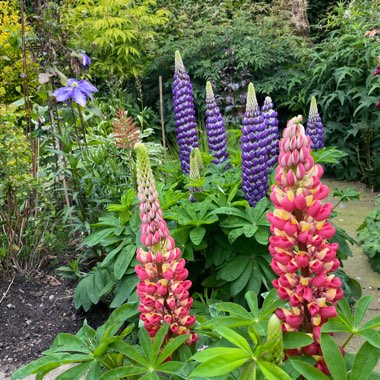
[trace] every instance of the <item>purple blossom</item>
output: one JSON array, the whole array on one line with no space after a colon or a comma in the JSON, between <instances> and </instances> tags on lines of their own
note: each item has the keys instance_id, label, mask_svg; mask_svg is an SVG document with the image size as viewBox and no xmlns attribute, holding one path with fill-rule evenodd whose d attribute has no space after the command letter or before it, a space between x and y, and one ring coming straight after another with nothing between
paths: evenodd
<instances>
[{"instance_id":1,"label":"purple blossom","mask_svg":"<svg viewBox=\"0 0 380 380\"><path fill-rule=\"evenodd\" d=\"M91 60L87 54L83 53L81 53L80 56L80 62L83 67L86 67L91 65Z\"/></svg>"},{"instance_id":2,"label":"purple blossom","mask_svg":"<svg viewBox=\"0 0 380 380\"><path fill-rule=\"evenodd\" d=\"M267 133L264 116L261 113L257 101L253 84L251 82L248 87L247 102L246 109L243 120L242 133L241 139L242 143L242 187L245 195L245 199L249 202L250 206L254 207L259 200L265 196L267 190L268 170L268 159L267 154L268 148Z\"/></svg>"},{"instance_id":3,"label":"purple blossom","mask_svg":"<svg viewBox=\"0 0 380 380\"><path fill-rule=\"evenodd\" d=\"M198 146L198 137L197 133L193 94L189 76L184 67L179 51L176 51L175 56L175 69L172 93L173 93L174 115L175 119L176 133L179 150L182 172L185 174L189 174L190 170L190 154L192 150Z\"/></svg>"},{"instance_id":4,"label":"purple blossom","mask_svg":"<svg viewBox=\"0 0 380 380\"><path fill-rule=\"evenodd\" d=\"M209 150L214 158L213 162L217 164L222 162L228 159L227 146L227 140L226 131L224 127L224 122L218 106L215 100L211 84L210 82L207 82L206 87L206 126L205 124L206 131Z\"/></svg>"},{"instance_id":5,"label":"purple blossom","mask_svg":"<svg viewBox=\"0 0 380 380\"><path fill-rule=\"evenodd\" d=\"M313 149L319 149L324 147L324 130L322 121L318 111L316 100L314 95L311 100L309 115L307 123L306 134L310 137L312 142L311 147Z\"/></svg>"},{"instance_id":6,"label":"purple blossom","mask_svg":"<svg viewBox=\"0 0 380 380\"><path fill-rule=\"evenodd\" d=\"M279 153L279 134L278 125L279 123L277 118L278 114L273 108L273 103L271 97L266 97L261 112L265 119L264 121L267 129L268 153L268 169L272 169L277 161Z\"/></svg>"},{"instance_id":7,"label":"purple blossom","mask_svg":"<svg viewBox=\"0 0 380 380\"><path fill-rule=\"evenodd\" d=\"M78 80L71 78L68 81L67 86L58 89L51 94L55 97L58 102L67 102L72 99L75 102L81 106L85 106L87 98L93 99L92 93L97 92L97 88L87 81L85 80Z\"/></svg>"}]
</instances>

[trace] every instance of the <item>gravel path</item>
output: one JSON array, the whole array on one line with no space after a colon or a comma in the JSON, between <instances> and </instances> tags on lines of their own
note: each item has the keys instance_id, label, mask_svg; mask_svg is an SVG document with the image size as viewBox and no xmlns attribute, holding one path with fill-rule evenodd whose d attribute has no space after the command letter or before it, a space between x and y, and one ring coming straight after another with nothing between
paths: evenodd
<instances>
[{"instance_id":1,"label":"gravel path","mask_svg":"<svg viewBox=\"0 0 380 380\"><path fill-rule=\"evenodd\" d=\"M332 180L322 180L326 184L332 189L328 200L334 205L339 200L332 198L333 188L343 189L351 187L356 189L360 194L360 200L351 201L348 203L340 203L335 210L338 215L334 219L334 223L345 230L353 238L357 239L357 229L362 223L369 212L373 210L375 203L377 194L368 191L365 186L359 183L352 183L340 182ZM380 314L380 273L373 271L370 266L367 255L357 246L352 246L353 256L344 261L344 270L349 276L358 280L361 285L363 295L372 295L374 299L365 317L366 321ZM354 337L345 349L349 352L356 352L363 342L360 337ZM336 335L338 340L341 344L345 341L344 336L340 336ZM375 369L380 372L380 361Z\"/></svg>"}]
</instances>

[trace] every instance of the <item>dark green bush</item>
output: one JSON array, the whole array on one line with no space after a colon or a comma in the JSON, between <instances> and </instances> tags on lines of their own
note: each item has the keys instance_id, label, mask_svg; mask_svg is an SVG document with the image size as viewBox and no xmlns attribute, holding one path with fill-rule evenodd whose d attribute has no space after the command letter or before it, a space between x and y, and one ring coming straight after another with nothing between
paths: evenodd
<instances>
[{"instance_id":1,"label":"dark green bush","mask_svg":"<svg viewBox=\"0 0 380 380\"><path fill-rule=\"evenodd\" d=\"M376 206L368 215L363 223L359 228L359 239L362 244L363 251L367 254L372 268L376 271L380 272L380 196L378 196Z\"/></svg>"}]
</instances>

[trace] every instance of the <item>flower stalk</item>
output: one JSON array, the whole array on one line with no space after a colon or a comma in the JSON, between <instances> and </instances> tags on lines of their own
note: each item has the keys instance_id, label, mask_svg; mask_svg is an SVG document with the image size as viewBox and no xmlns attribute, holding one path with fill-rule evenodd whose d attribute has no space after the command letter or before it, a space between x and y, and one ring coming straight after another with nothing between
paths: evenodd
<instances>
[{"instance_id":1,"label":"flower stalk","mask_svg":"<svg viewBox=\"0 0 380 380\"><path fill-rule=\"evenodd\" d=\"M195 183L199 183L202 179L201 175L203 167L203 162L201 154L199 148L195 148L191 151L190 160L190 174L189 176L191 180ZM189 196L190 201L195 202L194 193L199 192L203 189L201 188L203 187L194 185L190 187L189 192L190 190L190 198Z\"/></svg>"},{"instance_id":2,"label":"flower stalk","mask_svg":"<svg viewBox=\"0 0 380 380\"><path fill-rule=\"evenodd\" d=\"M278 309L275 314L283 321L283 331L301 331L312 334L314 340L312 344L296 351L313 356L317 361L316 367L328 374L329 372L323 359L320 343L321 326L330 318L337 316L336 302L343 297L342 284L341 280L333 274L338 268L340 264L336 256L338 243L328 243L335 233L335 229L327 220L331 213L332 207L330 203L322 204L322 200L328 196L329 188L320 181L323 171L321 166L315 164L311 154L311 139L307 136L301 122L303 117L299 116L289 121L280 144L279 164L276 170L276 185L272 186L270 197L275 207L274 212L267 215L271 225L270 229L271 233L269 249L272 256L271 268L280 277L272 282L280 298L288 301L290 307ZM293 351L289 350L287 354L291 355Z\"/></svg>"},{"instance_id":3,"label":"flower stalk","mask_svg":"<svg viewBox=\"0 0 380 380\"><path fill-rule=\"evenodd\" d=\"M226 131L224 125L224 121L218 106L215 99L211 83L207 81L206 86L206 122L205 126L207 137L208 146L211 153L214 158L212 163L218 164L228 159L227 146L227 136Z\"/></svg>"},{"instance_id":4,"label":"flower stalk","mask_svg":"<svg viewBox=\"0 0 380 380\"><path fill-rule=\"evenodd\" d=\"M274 106L271 97L266 97L263 105L261 109L262 114L264 118L265 125L267 129L268 152L268 169L272 169L276 163L278 158L279 152L279 133L278 126L279 122L277 117L278 113L274 110Z\"/></svg>"},{"instance_id":5,"label":"flower stalk","mask_svg":"<svg viewBox=\"0 0 380 380\"><path fill-rule=\"evenodd\" d=\"M175 56L175 69L172 93L173 93L173 100L176 134L179 150L182 172L185 174L189 174L190 168L190 154L192 150L198 146L198 136L196 127L196 123L193 92L190 78L185 68L179 51L176 51Z\"/></svg>"},{"instance_id":6,"label":"flower stalk","mask_svg":"<svg viewBox=\"0 0 380 380\"><path fill-rule=\"evenodd\" d=\"M311 101L309 115L307 124L306 133L311 139L311 149L319 149L324 147L324 129L323 125L322 120L319 114L316 99L313 95Z\"/></svg>"},{"instance_id":7,"label":"flower stalk","mask_svg":"<svg viewBox=\"0 0 380 380\"><path fill-rule=\"evenodd\" d=\"M253 208L257 202L265 196L267 189L268 172L267 143L267 133L266 126L264 122L264 117L261 113L258 104L253 84L251 82L248 87L248 91L246 109L243 120L241 143L242 151L242 186L245 198Z\"/></svg>"},{"instance_id":8,"label":"flower stalk","mask_svg":"<svg viewBox=\"0 0 380 380\"><path fill-rule=\"evenodd\" d=\"M170 324L168 339L177 335L190 334L190 338L186 342L191 345L199 339L196 334L191 332L191 328L195 322L195 317L189 313L193 300L189 295L189 289L192 281L187 280L188 272L185 266L185 260L181 257L181 250L175 246L174 240L171 236L162 215L147 149L144 144L138 143L135 147L137 155L137 172L138 194L141 224L140 228L141 234L141 241L148 251L138 248L136 256L141 265L136 265L135 270L140 281L137 286L137 293L140 299L139 309L140 313L140 318L151 337L155 336L157 332L164 323Z\"/></svg>"}]
</instances>

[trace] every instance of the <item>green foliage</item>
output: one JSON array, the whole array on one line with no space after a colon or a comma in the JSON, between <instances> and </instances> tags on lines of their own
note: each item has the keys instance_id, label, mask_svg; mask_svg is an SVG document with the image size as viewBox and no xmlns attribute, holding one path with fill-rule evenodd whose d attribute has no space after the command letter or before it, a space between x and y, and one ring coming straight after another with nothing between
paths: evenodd
<instances>
[{"instance_id":1,"label":"green foliage","mask_svg":"<svg viewBox=\"0 0 380 380\"><path fill-rule=\"evenodd\" d=\"M270 207L266 198L262 199L255 208L250 208L240 188L241 174L240 169L236 168L225 169L211 164L206 169L202 192L194 193L195 203L185 199L181 199L164 212L164 217L174 222L169 224L172 234L183 253L183 257L189 261L190 274L192 281L205 287L218 289L219 294L228 299L232 296L242 299L242 295L249 290L259 292L262 285L267 289L271 288L271 282L275 277L269 266L270 258L267 249L269 234L269 224L266 219L266 213Z\"/></svg>"},{"instance_id":2,"label":"green foliage","mask_svg":"<svg viewBox=\"0 0 380 380\"><path fill-rule=\"evenodd\" d=\"M364 296L357 303L353 314L347 301L343 298L338 304L338 316L331 319L322 326L321 345L324 358L333 379L348 379L352 380L377 378L379 375L374 369L379 359L380 353L380 335L378 329L380 326L380 318L377 316L364 323L363 319L371 302L373 302L373 297L369 296ZM366 340L360 347L358 351L354 354L346 352L344 358L340 348L336 342L328 333L343 333L349 335L342 346L343 350L353 336L358 335ZM291 366L301 375L308 379L329 379L323 374L309 363L301 362L298 357L290 358Z\"/></svg>"},{"instance_id":3,"label":"green foliage","mask_svg":"<svg viewBox=\"0 0 380 380\"><path fill-rule=\"evenodd\" d=\"M125 356L129 361L125 365L105 372L98 380L110 380L139 375L139 379L151 379L172 378L167 375L175 375L183 368L183 363L171 359L174 352L181 346L182 346L189 337L189 335L181 335L176 337L168 342L166 340L169 325L162 326L156 335L152 340L145 328L140 329L139 334L139 339L141 347L136 348L124 342L113 345L113 348L119 353Z\"/></svg>"},{"instance_id":4,"label":"green foliage","mask_svg":"<svg viewBox=\"0 0 380 380\"><path fill-rule=\"evenodd\" d=\"M359 240L362 244L363 251L367 254L372 268L376 271L380 272L380 196L378 196L375 207L368 215L358 230L358 234Z\"/></svg>"},{"instance_id":5,"label":"green foliage","mask_svg":"<svg viewBox=\"0 0 380 380\"><path fill-rule=\"evenodd\" d=\"M107 76L111 74L124 79L140 76L143 72L150 57L147 48L147 42L155 39L156 35L155 29L159 26L165 24L170 13L162 9L157 9L156 2L151 0L136 1L114 0L74 0L75 16L78 21L77 30L80 34L80 41L81 47L93 52L94 68L97 74Z\"/></svg>"},{"instance_id":6,"label":"green foliage","mask_svg":"<svg viewBox=\"0 0 380 380\"><path fill-rule=\"evenodd\" d=\"M326 140L329 145L333 145L348 154L339 164L330 167L331 171L339 178L353 180L363 180L370 186L379 187L380 169L380 162L376 153L380 146L380 117L374 105L378 101L380 88L380 80L371 74L377 65L379 35L371 37L365 33L377 28L380 14L379 3L365 0L355 0L350 2L340 2L332 10L325 21L325 26L327 33L325 39L311 47L302 60L302 68L308 63L304 72L304 78L294 82L293 86L288 90L292 95L290 102L293 109L301 111L300 107L304 108L311 97L316 96L322 109L321 114L325 124Z\"/></svg>"},{"instance_id":7,"label":"green foliage","mask_svg":"<svg viewBox=\"0 0 380 380\"><path fill-rule=\"evenodd\" d=\"M21 44L22 26L20 20L20 14L19 5L16 0L8 0L0 3L0 92L1 102L9 103L20 98L21 88L23 80L22 44ZM35 69L36 67L31 58L30 53L26 50L26 61L28 69L29 85L31 90L35 89L36 85L36 75L31 68ZM25 37L28 42L32 39L33 34L30 27L26 25L25 32Z\"/></svg>"},{"instance_id":8,"label":"green foliage","mask_svg":"<svg viewBox=\"0 0 380 380\"><path fill-rule=\"evenodd\" d=\"M347 156L348 154L343 151L337 149L333 147L326 147L316 150L312 150L312 156L316 163L321 163L338 164L341 160L343 158Z\"/></svg>"},{"instance_id":9,"label":"green foliage","mask_svg":"<svg viewBox=\"0 0 380 380\"><path fill-rule=\"evenodd\" d=\"M173 74L173 51L180 50L191 79L199 118L203 119L205 99L204 88L206 80L210 80L221 104L221 110L226 109L227 121L238 121L235 116L241 117L245 99L246 88L249 80L253 80L260 99L270 93L277 104L285 100L287 89L292 79L293 71L293 63L297 60L296 51L303 46L304 40L296 36L293 27L289 21L290 17L289 12L279 0L269 3L260 2L202 1L166 1L158 3L172 11L172 19L160 31L160 38L154 45L156 52L156 59L150 63L147 76L143 83L146 100L149 104L156 104L158 97L158 91L156 83L158 75L162 75L165 81L164 86L167 91L164 99L165 115L171 115L166 121L167 130L173 130L174 126L172 115L171 95L169 91Z\"/></svg>"},{"instance_id":10,"label":"green foliage","mask_svg":"<svg viewBox=\"0 0 380 380\"><path fill-rule=\"evenodd\" d=\"M101 298L103 298L112 292L113 298L110 307L118 307L128 299L132 300L135 296L135 287L137 283L137 278L134 272L134 268L137 263L135 256L136 250L139 243L139 216L132 204L135 197L135 192L131 188L121 199L121 204L110 204L108 208L113 214L108 214L100 218L98 223L92 225L93 229L92 233L86 237L82 246L91 247L99 247L102 252L106 252L105 257L88 273L84 276L76 287L74 299L74 304L76 308L82 307L87 311L92 304L97 304Z\"/></svg>"},{"instance_id":11,"label":"green foliage","mask_svg":"<svg viewBox=\"0 0 380 380\"><path fill-rule=\"evenodd\" d=\"M17 110L17 106L0 104L0 224L2 231L0 238L0 275L8 276L15 271L19 273L28 274L39 268L44 259L40 253L44 245L44 235L49 224L50 207L45 203L44 188L31 174L32 154L30 143L24 133L23 112ZM40 200L39 210L37 210L32 196L39 190Z\"/></svg>"},{"instance_id":12,"label":"green foliage","mask_svg":"<svg viewBox=\"0 0 380 380\"><path fill-rule=\"evenodd\" d=\"M259 310L259 301L254 292L248 292L245 296L250 311L237 304L226 302L217 303L213 307L217 315L198 326L200 331L214 339L220 337L212 346L194 355L193 359L200 363L191 373L190 378L205 378L232 374L236 375L228 378L238 378L243 379L260 378L260 372L268 379L291 379L281 364L284 355L283 348L290 348L292 344L301 347L309 344L313 341L308 335L301 333L287 333L284 339L284 347L281 343L282 334L280 329L274 333L272 324L267 321L277 317L270 317L274 311L285 303L277 298L276 290L272 290L266 296Z\"/></svg>"},{"instance_id":13,"label":"green foliage","mask_svg":"<svg viewBox=\"0 0 380 380\"><path fill-rule=\"evenodd\" d=\"M51 346L48 350L44 352L42 357L15 371L10 379L15 380L22 379L32 374L37 374L38 378L41 378L53 369L65 364L76 364L60 374L56 379L68 379L72 380L84 378L82 376L89 380L98 379L104 369L109 369L121 367L124 362L124 358L117 349L113 348L119 344L127 344L123 341L132 332L134 325L130 324L118 335L120 329L126 321L138 313L137 308L137 304L125 304L114 311L106 322L95 331L95 330L88 325L86 321L76 335L64 333L58 334Z\"/></svg>"}]
</instances>

